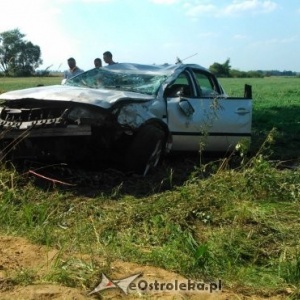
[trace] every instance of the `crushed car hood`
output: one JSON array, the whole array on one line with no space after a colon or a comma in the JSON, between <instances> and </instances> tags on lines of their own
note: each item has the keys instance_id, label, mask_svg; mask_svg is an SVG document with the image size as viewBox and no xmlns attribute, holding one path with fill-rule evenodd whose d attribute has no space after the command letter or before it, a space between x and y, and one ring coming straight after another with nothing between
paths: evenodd
<instances>
[{"instance_id":1,"label":"crushed car hood","mask_svg":"<svg viewBox=\"0 0 300 300\"><path fill-rule=\"evenodd\" d=\"M13 101L15 100L30 99L50 101L67 101L90 104L105 108L110 108L114 104L119 101L127 99L134 100L145 101L152 100L154 96L131 92L118 91L105 89L95 89L89 88L75 87L63 85L56 85L54 86L38 87L19 90L7 92L0 95L0 100Z\"/></svg>"}]
</instances>

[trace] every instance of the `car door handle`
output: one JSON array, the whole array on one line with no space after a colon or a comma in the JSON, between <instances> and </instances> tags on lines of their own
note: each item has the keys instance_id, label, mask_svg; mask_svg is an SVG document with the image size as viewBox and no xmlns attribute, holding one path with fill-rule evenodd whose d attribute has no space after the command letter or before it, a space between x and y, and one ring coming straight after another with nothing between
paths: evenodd
<instances>
[{"instance_id":1,"label":"car door handle","mask_svg":"<svg viewBox=\"0 0 300 300\"><path fill-rule=\"evenodd\" d=\"M234 112L237 114L238 114L242 115L247 114L251 112L247 109L243 108L239 108Z\"/></svg>"}]
</instances>

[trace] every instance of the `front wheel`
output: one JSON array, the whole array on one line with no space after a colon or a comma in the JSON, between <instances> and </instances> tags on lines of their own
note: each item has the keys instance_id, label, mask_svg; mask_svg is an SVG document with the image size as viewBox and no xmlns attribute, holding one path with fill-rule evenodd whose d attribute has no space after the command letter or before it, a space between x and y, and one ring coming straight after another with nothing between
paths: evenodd
<instances>
[{"instance_id":1,"label":"front wheel","mask_svg":"<svg viewBox=\"0 0 300 300\"><path fill-rule=\"evenodd\" d=\"M165 148L166 138L165 132L161 129L153 125L146 125L139 130L136 135L132 143L128 148L125 160L127 170L135 172L144 176L146 176L150 170L155 168L158 164L161 158Z\"/></svg>"}]
</instances>

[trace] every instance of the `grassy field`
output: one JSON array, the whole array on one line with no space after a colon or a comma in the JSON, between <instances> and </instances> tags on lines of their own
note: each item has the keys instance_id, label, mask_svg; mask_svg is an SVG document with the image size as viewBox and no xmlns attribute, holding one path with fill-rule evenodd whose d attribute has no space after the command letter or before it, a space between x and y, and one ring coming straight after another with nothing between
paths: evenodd
<instances>
[{"instance_id":1,"label":"grassy field","mask_svg":"<svg viewBox=\"0 0 300 300\"><path fill-rule=\"evenodd\" d=\"M26 88L35 87L39 85L49 85L60 84L63 78L64 77L54 77L48 76L50 77L25 77L21 78L7 77L0 77L0 93L2 93L6 91L8 91Z\"/></svg>"},{"instance_id":2,"label":"grassy field","mask_svg":"<svg viewBox=\"0 0 300 300\"><path fill-rule=\"evenodd\" d=\"M74 185L69 186L33 177L27 172L17 172L13 167L3 166L0 173L0 232L5 235L23 236L35 243L58 249L59 253L55 264L47 274L41 277L35 270L18 270L9 275L14 285L47 282L83 288L89 290L95 288L101 272L114 276L112 262L117 260L159 267L176 272L188 278L207 281L221 279L225 289L234 291L242 296L279 297L275 299L300 299L300 184L299 155L300 137L300 78L265 78L260 79L221 79L222 84L229 95L242 96L244 83L253 85L253 143L251 157L244 154L213 158L194 155L172 156L166 159L156 173L144 178L131 176L109 169L102 172L86 171L59 166L51 167L31 165L31 170ZM29 79L20 80L10 79L6 82L1 79L0 90L4 91L29 85ZM60 78L42 78L44 85L53 83ZM103 258L101 264L97 263L99 257ZM31 81L33 87L38 81Z\"/></svg>"}]
</instances>

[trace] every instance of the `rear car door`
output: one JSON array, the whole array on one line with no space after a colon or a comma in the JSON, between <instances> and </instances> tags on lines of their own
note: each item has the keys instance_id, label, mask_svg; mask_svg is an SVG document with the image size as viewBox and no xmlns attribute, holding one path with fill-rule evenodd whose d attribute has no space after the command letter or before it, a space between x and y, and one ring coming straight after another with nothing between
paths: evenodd
<instances>
[{"instance_id":1,"label":"rear car door","mask_svg":"<svg viewBox=\"0 0 300 300\"><path fill-rule=\"evenodd\" d=\"M252 109L252 99L227 97L213 74L197 69L190 68L183 71L171 85L166 88L165 94L167 99L168 123L173 139L173 143L172 150L195 151L203 150L212 151L227 151L233 149L240 140L245 138L249 139L251 135Z\"/></svg>"}]
</instances>

